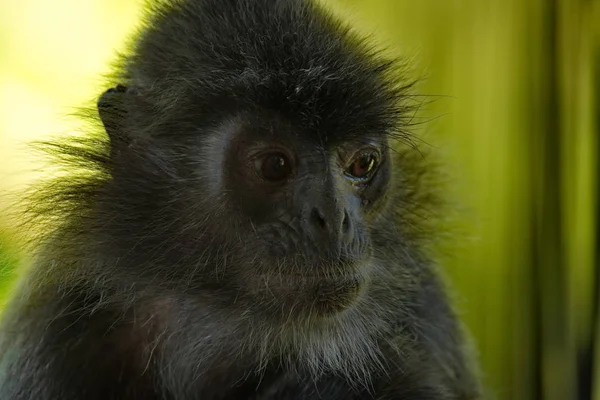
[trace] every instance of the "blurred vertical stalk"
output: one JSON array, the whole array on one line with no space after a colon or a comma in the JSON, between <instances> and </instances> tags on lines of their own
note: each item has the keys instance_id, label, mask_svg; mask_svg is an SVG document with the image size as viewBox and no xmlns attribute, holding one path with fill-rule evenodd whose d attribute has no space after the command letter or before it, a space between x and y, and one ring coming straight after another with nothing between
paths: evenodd
<instances>
[{"instance_id":1,"label":"blurred vertical stalk","mask_svg":"<svg viewBox=\"0 0 600 400\"><path fill-rule=\"evenodd\" d=\"M533 31L529 43L532 48L530 64L532 68L532 105L531 136L532 146L531 169L535 178L532 207L533 228L532 265L534 288L532 295L536 302L535 319L531 325L540 336L534 348L540 379L537 392L539 397L548 400L574 399L573 359L568 350L568 337L566 291L566 269L563 261L564 251L563 238L561 234L563 221L563 204L561 196L563 181L561 134L562 112L560 108L558 42L558 0L545 0L543 4L539 1L534 1L532 17L538 16L537 20L533 19L531 27Z\"/></svg>"},{"instance_id":2,"label":"blurred vertical stalk","mask_svg":"<svg viewBox=\"0 0 600 400\"><path fill-rule=\"evenodd\" d=\"M595 295L593 299L592 326L589 344L589 372L589 382L592 400L600 400L600 199L598 195L600 186L600 162L596 159L600 153L600 29L600 0L596 0L585 13L586 19L586 24L590 30L588 47L591 58L591 83L590 106L591 116L590 120L592 137L595 142L595 147L596 152L593 156L595 176L591 177L595 185L591 196L596 213L594 235L595 233L595 256L592 267L595 273L595 280L594 285Z\"/></svg>"},{"instance_id":3,"label":"blurred vertical stalk","mask_svg":"<svg viewBox=\"0 0 600 400\"><path fill-rule=\"evenodd\" d=\"M599 1L587 0L571 1L561 0L559 14L561 18L559 48L561 97L565 118L562 125L564 146L563 151L566 175L563 197L565 202L565 225L564 235L567 245L566 267L569 275L567 299L569 308L570 348L576 357L578 399L585 400L592 399L594 387L598 385L598 379L594 379L594 368L598 368L600 359L594 348L596 322L594 317L598 315L599 288L598 255L598 235L599 219L597 193L599 175L598 170L598 106L597 97L600 93L597 79L599 43L594 31L600 24Z\"/></svg>"},{"instance_id":4,"label":"blurred vertical stalk","mask_svg":"<svg viewBox=\"0 0 600 400\"><path fill-rule=\"evenodd\" d=\"M565 246L566 293L565 300L568 314L565 321L567 325L566 349L574 359L562 368L573 368L575 389L573 397L584 400L591 399L594 382L591 375L595 364L599 363L593 354L593 321L597 306L598 287L594 284L598 280L596 236L598 213L596 195L598 185L597 160L598 153L597 118L594 109L594 90L597 86L594 81L594 53L598 48L593 33L594 29L600 22L594 14L594 6L598 7L598 1L582 0L557 0L557 37L556 42L557 86L563 118L560 126L561 132L563 171L563 190L561 196L564 206L562 234ZM562 374L570 374L568 369Z\"/></svg>"},{"instance_id":5,"label":"blurred vertical stalk","mask_svg":"<svg viewBox=\"0 0 600 400\"><path fill-rule=\"evenodd\" d=\"M537 178L533 208L534 250L533 265L536 285L537 311L536 325L540 335L538 348L540 379L539 397L547 400L578 399L590 399L592 387L591 370L593 364L592 347L592 319L595 301L595 225L596 217L595 200L597 147L592 109L593 63L591 1L559 0L533 0L531 35L540 39L530 41L533 58L531 63L532 129L534 140L532 155L532 170Z\"/></svg>"}]
</instances>

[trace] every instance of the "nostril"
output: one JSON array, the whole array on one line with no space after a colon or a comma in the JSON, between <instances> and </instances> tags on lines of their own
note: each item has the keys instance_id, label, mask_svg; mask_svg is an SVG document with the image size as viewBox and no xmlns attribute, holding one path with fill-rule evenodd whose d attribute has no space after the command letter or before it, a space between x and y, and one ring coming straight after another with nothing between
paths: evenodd
<instances>
[{"instance_id":1,"label":"nostril","mask_svg":"<svg viewBox=\"0 0 600 400\"><path fill-rule=\"evenodd\" d=\"M315 208L315 209L312 210L311 217L312 221L314 224L322 229L326 229L327 225L326 221L324 217L319 210Z\"/></svg>"},{"instance_id":2,"label":"nostril","mask_svg":"<svg viewBox=\"0 0 600 400\"><path fill-rule=\"evenodd\" d=\"M350 228L350 218L347 212L348 211L344 211L343 219L342 224L342 229L343 233L347 234L349 232Z\"/></svg>"}]
</instances>

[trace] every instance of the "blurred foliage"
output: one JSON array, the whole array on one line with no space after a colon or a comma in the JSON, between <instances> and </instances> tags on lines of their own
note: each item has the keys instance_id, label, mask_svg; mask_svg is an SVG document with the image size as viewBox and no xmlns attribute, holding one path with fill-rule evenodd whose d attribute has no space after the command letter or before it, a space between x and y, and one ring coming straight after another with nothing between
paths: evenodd
<instances>
[{"instance_id":1,"label":"blurred foliage","mask_svg":"<svg viewBox=\"0 0 600 400\"><path fill-rule=\"evenodd\" d=\"M600 105L600 0L322 0L333 5L359 29L374 33L374 38L415 60L415 71L428 71L420 89L436 101L424 107L424 118L445 115L424 126L427 141L445 156L456 177L450 194L466 207L462 229L471 235L457 239L445 264L459 297L459 307L479 347L488 385L498 399L600 399L600 330L598 326L598 227L597 196ZM62 117L101 91L101 76L139 17L140 0L4 0L0 5L0 190L16 189L36 175L39 166L23 146L28 140L73 129ZM0 278L8 277L17 257L6 248L0 240ZM11 220L6 216L0 219L0 231L11 232Z\"/></svg>"},{"instance_id":2,"label":"blurred foliage","mask_svg":"<svg viewBox=\"0 0 600 400\"><path fill-rule=\"evenodd\" d=\"M18 261L15 251L8 248L7 240L0 240L0 293L4 293L9 285L11 284L14 278L15 271L15 267ZM2 301L0 301L0 305L3 305Z\"/></svg>"}]
</instances>

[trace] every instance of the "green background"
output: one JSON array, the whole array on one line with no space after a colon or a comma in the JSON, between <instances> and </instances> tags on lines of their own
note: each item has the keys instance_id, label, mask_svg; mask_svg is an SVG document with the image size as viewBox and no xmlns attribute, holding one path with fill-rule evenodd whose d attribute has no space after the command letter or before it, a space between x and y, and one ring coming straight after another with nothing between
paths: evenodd
<instances>
[{"instance_id":1,"label":"green background","mask_svg":"<svg viewBox=\"0 0 600 400\"><path fill-rule=\"evenodd\" d=\"M600 339L598 327L598 241L597 234L598 128L600 124L600 0L332 0L325 1L360 30L374 35L378 42L413 61L416 73L425 77L418 90L434 102L425 104L420 118L431 121L419 128L427 142L446 159L452 180L447 195L457 201L460 233L445 250L445 267L456 289L458 306L477 342L488 385L498 399L600 399L600 364ZM106 72L115 50L123 48L123 40L136 26L141 0L3 0L0 4L0 191L9 194L40 174L40 164L25 150L25 141L75 129L64 116L102 90L100 74ZM10 286L21 247L15 235L15 221L7 211L0 215L0 292ZM10 196L1 196L1 206L9 204Z\"/></svg>"}]
</instances>

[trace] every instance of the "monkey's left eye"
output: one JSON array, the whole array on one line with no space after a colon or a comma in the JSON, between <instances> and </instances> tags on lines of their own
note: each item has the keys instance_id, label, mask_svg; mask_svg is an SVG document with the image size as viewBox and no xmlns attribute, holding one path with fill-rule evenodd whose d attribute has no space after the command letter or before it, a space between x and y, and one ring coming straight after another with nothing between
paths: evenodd
<instances>
[{"instance_id":1,"label":"monkey's left eye","mask_svg":"<svg viewBox=\"0 0 600 400\"><path fill-rule=\"evenodd\" d=\"M281 182L287 179L292 173L292 164L289 158L285 154L276 152L278 153L270 153L257 160L256 167L258 173L264 180L272 182Z\"/></svg>"},{"instance_id":2,"label":"monkey's left eye","mask_svg":"<svg viewBox=\"0 0 600 400\"><path fill-rule=\"evenodd\" d=\"M346 169L345 173L351 177L362 181L370 179L373 175L377 168L379 164L379 153L373 150L365 151L358 154L350 163Z\"/></svg>"}]
</instances>

